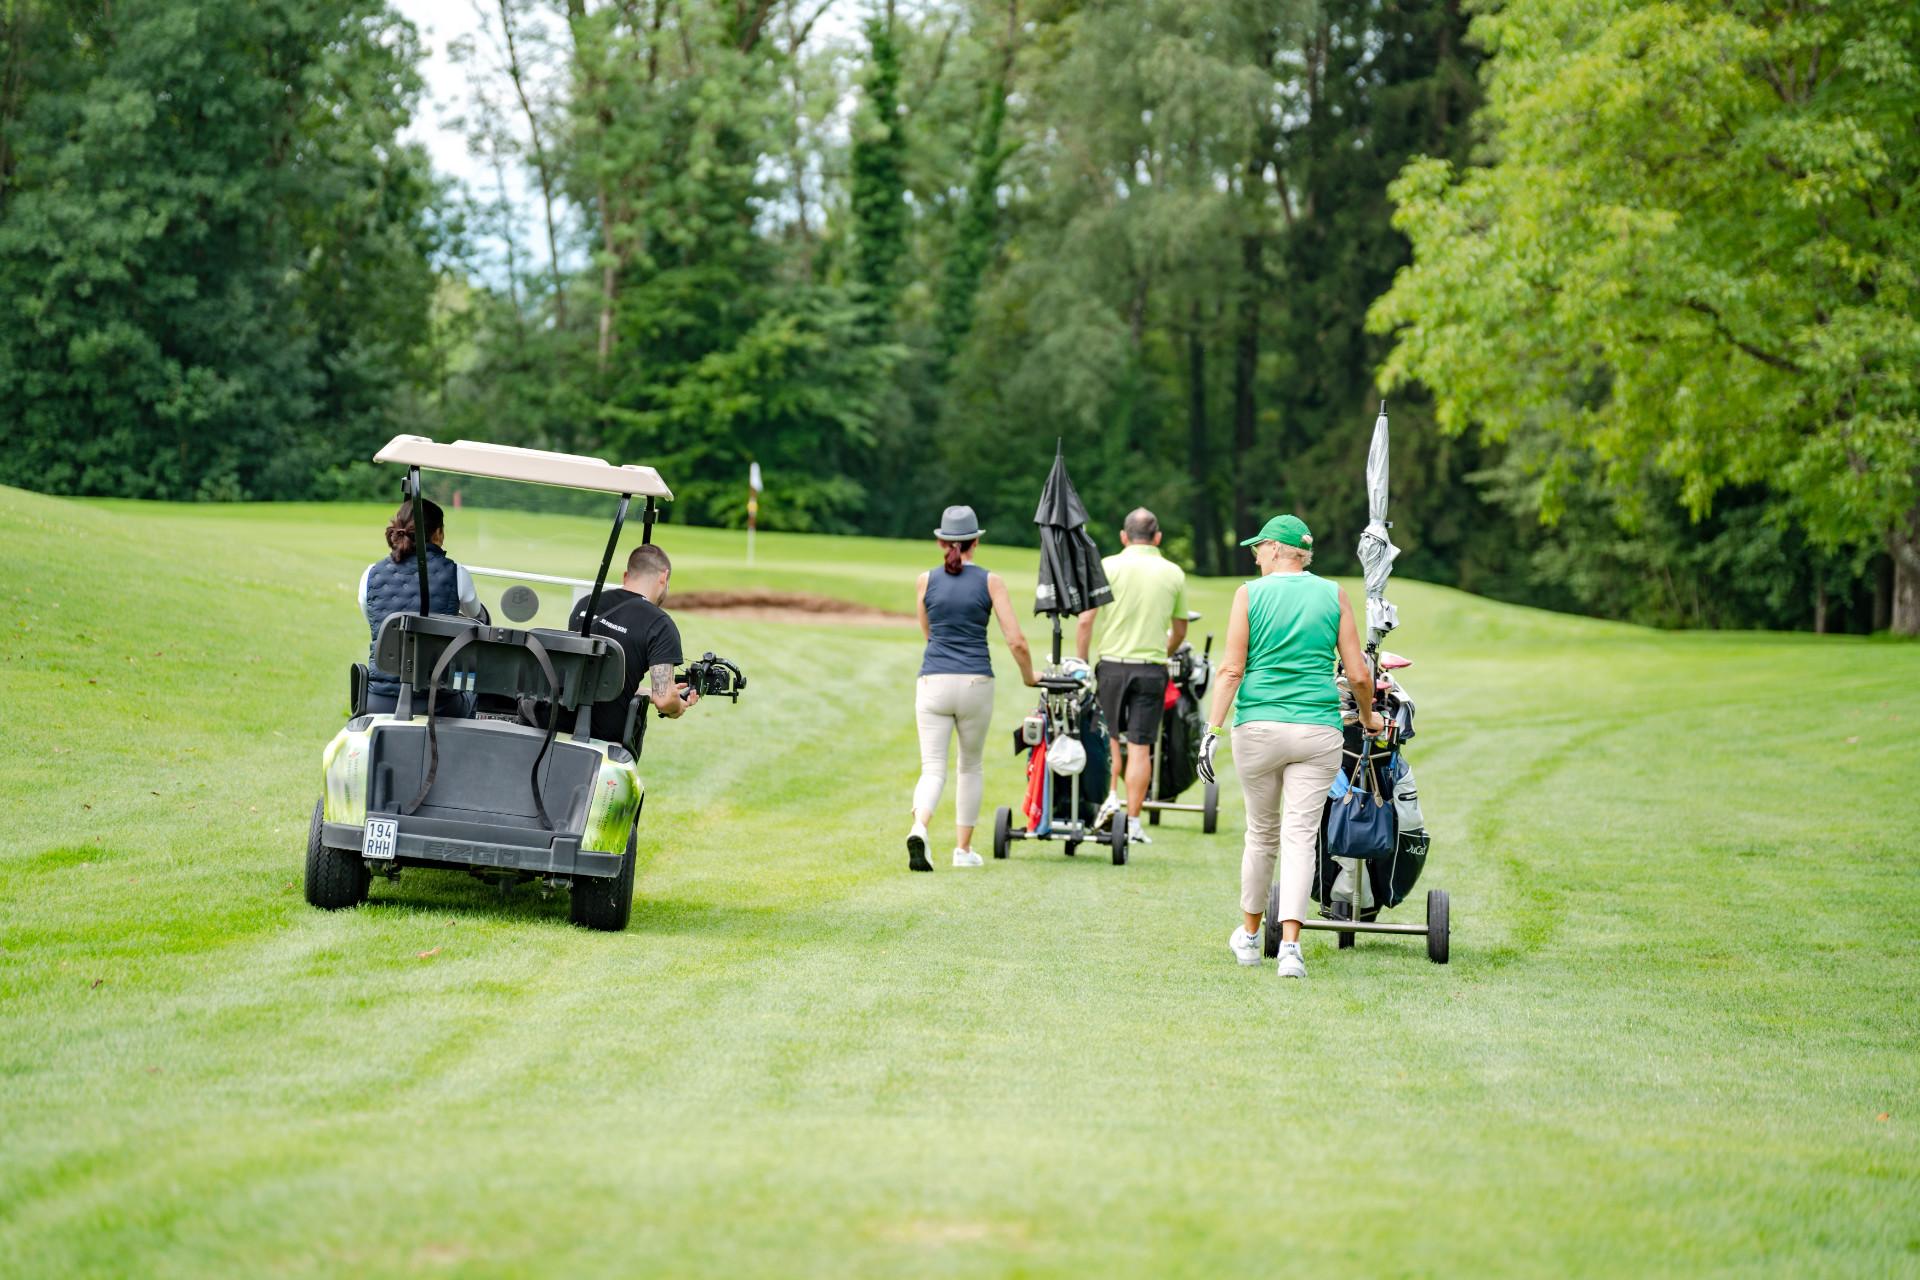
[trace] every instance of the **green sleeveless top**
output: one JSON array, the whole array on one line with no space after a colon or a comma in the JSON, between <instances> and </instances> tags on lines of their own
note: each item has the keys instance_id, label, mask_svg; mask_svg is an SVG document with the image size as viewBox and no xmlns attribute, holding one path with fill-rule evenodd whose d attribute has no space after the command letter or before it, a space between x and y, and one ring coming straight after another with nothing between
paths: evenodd
<instances>
[{"instance_id":1,"label":"green sleeveless top","mask_svg":"<svg viewBox=\"0 0 1920 1280\"><path fill-rule=\"evenodd\" d=\"M1236 699L1235 724L1263 721L1342 727L1341 709L1335 674L1340 609L1338 584L1306 572L1269 574L1247 585L1249 633L1247 670Z\"/></svg>"}]
</instances>

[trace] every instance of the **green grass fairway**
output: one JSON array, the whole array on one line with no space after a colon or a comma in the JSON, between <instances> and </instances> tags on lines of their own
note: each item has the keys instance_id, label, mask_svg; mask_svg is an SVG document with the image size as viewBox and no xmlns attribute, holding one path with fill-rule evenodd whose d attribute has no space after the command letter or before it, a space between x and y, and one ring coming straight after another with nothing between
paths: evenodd
<instances>
[{"instance_id":1,"label":"green grass fairway","mask_svg":"<svg viewBox=\"0 0 1920 1280\"><path fill-rule=\"evenodd\" d=\"M1411 754L1436 842L1424 885L1453 891L1454 964L1430 965L1420 942L1309 935L1307 983L1231 963L1242 810L1230 782L1219 835L1172 816L1126 868L1032 844L979 871L908 875L901 840L917 762L911 707L917 632L682 617L688 645L737 657L752 678L746 697L652 731L634 922L621 936L570 928L563 899L414 871L354 912L309 909L299 883L322 746L342 722L347 664L366 653L352 582L377 551L386 509L73 503L0 489L5 728L0 791L0 1277L457 1275L1014 1276L1920 1274L1920 645L1775 635L1670 635L1517 609L1414 583L1396 587L1421 730ZM748 575L739 534L666 527L678 590L768 584L904 608L931 546L767 536ZM989 805L1015 802L1020 766L1005 744L1029 695L1003 677L988 766ZM981 559L1028 596L1034 556L987 547ZM1217 631L1232 583L1207 581L1194 594Z\"/></svg>"}]
</instances>

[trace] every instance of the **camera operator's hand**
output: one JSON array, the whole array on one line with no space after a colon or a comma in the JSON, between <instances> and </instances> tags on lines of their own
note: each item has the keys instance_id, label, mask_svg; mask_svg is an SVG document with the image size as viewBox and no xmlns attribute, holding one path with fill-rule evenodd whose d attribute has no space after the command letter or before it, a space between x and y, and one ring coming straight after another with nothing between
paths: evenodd
<instances>
[{"instance_id":1,"label":"camera operator's hand","mask_svg":"<svg viewBox=\"0 0 1920 1280\"><path fill-rule=\"evenodd\" d=\"M691 691L685 686L677 682L671 664L660 663L651 667L649 672L650 698L659 715L665 718L679 718L692 704Z\"/></svg>"},{"instance_id":2,"label":"camera operator's hand","mask_svg":"<svg viewBox=\"0 0 1920 1280\"><path fill-rule=\"evenodd\" d=\"M678 686L678 691L683 704L686 708L690 708L698 703L701 699L699 694L693 690L690 685L683 683Z\"/></svg>"}]
</instances>

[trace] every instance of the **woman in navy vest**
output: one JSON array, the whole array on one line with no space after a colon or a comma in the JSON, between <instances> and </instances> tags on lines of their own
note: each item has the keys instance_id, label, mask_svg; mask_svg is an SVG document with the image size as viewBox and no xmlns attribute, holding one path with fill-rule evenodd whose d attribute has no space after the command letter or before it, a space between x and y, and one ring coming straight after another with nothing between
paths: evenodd
<instances>
[{"instance_id":1,"label":"woman in navy vest","mask_svg":"<svg viewBox=\"0 0 1920 1280\"><path fill-rule=\"evenodd\" d=\"M373 665L372 648L384 620L393 613L418 611L420 606L415 523L411 499L401 504L384 532L390 555L368 567L359 582L358 599L371 631L366 711L389 714L395 710L400 682ZM444 552L444 512L438 504L422 498L431 614L480 616L480 607L472 580L468 572ZM440 699L436 709L439 714L461 715L472 714L464 696Z\"/></svg>"},{"instance_id":2,"label":"woman in navy vest","mask_svg":"<svg viewBox=\"0 0 1920 1280\"><path fill-rule=\"evenodd\" d=\"M995 617L1026 685L1036 685L1029 647L1018 625L1002 578L971 563L982 531L970 506L947 507L935 536L942 548L943 566L918 576L918 618L927 643L917 683L915 706L923 766L912 800L914 823L907 840L910 870L931 871L926 852L927 828L945 786L949 741L957 734L960 746L956 791L956 844L952 857L953 867L979 867L984 861L970 846L984 791L983 758L993 706L993 676L987 640L987 619Z\"/></svg>"}]
</instances>

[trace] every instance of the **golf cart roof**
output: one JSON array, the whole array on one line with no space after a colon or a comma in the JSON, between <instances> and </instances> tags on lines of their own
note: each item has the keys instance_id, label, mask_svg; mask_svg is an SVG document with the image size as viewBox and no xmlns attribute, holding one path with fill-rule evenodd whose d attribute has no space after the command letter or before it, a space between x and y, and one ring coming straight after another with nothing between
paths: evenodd
<instances>
[{"instance_id":1,"label":"golf cart roof","mask_svg":"<svg viewBox=\"0 0 1920 1280\"><path fill-rule=\"evenodd\" d=\"M443 445L421 435L397 435L374 456L376 462L415 466L430 470L584 490L671 500L672 494L654 468L636 465L616 466L598 458L542 450L461 440Z\"/></svg>"}]
</instances>

